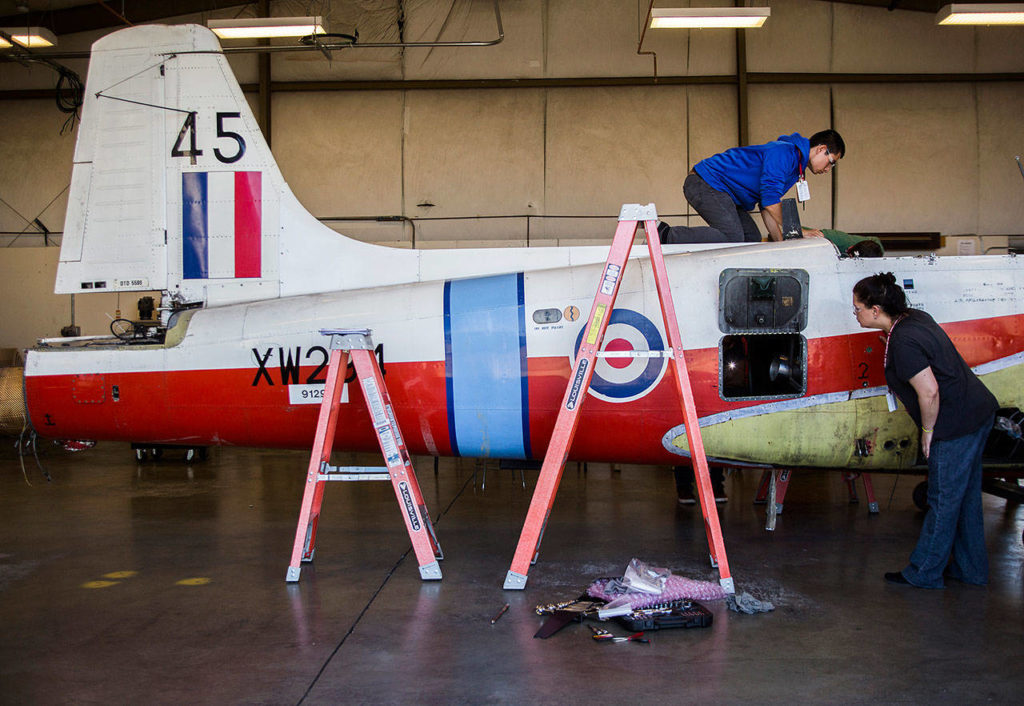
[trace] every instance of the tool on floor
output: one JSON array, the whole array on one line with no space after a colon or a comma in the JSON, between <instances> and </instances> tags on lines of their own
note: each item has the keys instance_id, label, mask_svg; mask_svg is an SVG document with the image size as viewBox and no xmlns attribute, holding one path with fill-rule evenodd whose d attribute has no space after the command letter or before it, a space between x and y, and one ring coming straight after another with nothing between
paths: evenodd
<instances>
[{"instance_id":1,"label":"tool on floor","mask_svg":"<svg viewBox=\"0 0 1024 706\"><path fill-rule=\"evenodd\" d=\"M538 605L536 609L537 615L548 615L548 618L534 636L536 638L546 639L560 630L571 622L582 622L585 617L596 614L598 608L603 605L603 601L592 601L584 594L576 599L555 604L550 604L543 606Z\"/></svg>"},{"instance_id":2,"label":"tool on floor","mask_svg":"<svg viewBox=\"0 0 1024 706\"><path fill-rule=\"evenodd\" d=\"M548 616L534 637L546 639L572 622L582 622L586 619L596 619L603 622L609 618L615 620L632 632L641 634L645 631L675 628L687 628L710 627L713 622L713 613L698 602L687 599L667 600L640 608L627 606L609 611L610 603L585 593L576 599L536 607L537 614ZM605 640L612 637L610 632L588 624L598 640L597 634L606 634ZM596 583L609 579L599 579Z\"/></svg>"},{"instance_id":3,"label":"tool on floor","mask_svg":"<svg viewBox=\"0 0 1024 706\"><path fill-rule=\"evenodd\" d=\"M493 625L507 612L509 608L509 604L507 602L491 620L491 625Z\"/></svg>"},{"instance_id":4,"label":"tool on floor","mask_svg":"<svg viewBox=\"0 0 1024 706\"><path fill-rule=\"evenodd\" d=\"M711 564L719 569L721 585L728 594L735 591L728 564L692 391L666 268L657 232L658 219L654 205L627 204L622 207L615 235L599 282L583 337L570 376L514 557L504 583L504 589L525 589L530 565L536 562L542 538L579 420L579 413L587 397L597 357L666 357L679 395L710 553ZM628 258L641 222L643 222L659 301L670 347L669 351L600 351Z\"/></svg>"},{"instance_id":5,"label":"tool on floor","mask_svg":"<svg viewBox=\"0 0 1024 706\"><path fill-rule=\"evenodd\" d=\"M593 633L592 637L595 641L612 643L619 642L631 642L650 643L650 640L643 637L643 631L637 632L629 636L617 637L607 630L591 625L589 626Z\"/></svg>"},{"instance_id":6,"label":"tool on floor","mask_svg":"<svg viewBox=\"0 0 1024 706\"><path fill-rule=\"evenodd\" d=\"M330 355L325 386L312 450L290 564L286 576L287 582L298 582L300 574L300 563L313 561L317 529L326 481L390 480L418 562L422 580L441 580L441 573L438 563L443 557L405 444L403 440L374 350L369 329L324 329L319 333L330 337ZM350 358L382 452L387 465L383 467L336 467L329 465L349 359Z\"/></svg>"},{"instance_id":7,"label":"tool on floor","mask_svg":"<svg viewBox=\"0 0 1024 706\"><path fill-rule=\"evenodd\" d=\"M677 600L658 606L636 610L629 614L617 617L616 620L629 630L640 632L674 628L702 628L711 626L714 618L713 613L701 604L695 601L687 600Z\"/></svg>"}]
</instances>

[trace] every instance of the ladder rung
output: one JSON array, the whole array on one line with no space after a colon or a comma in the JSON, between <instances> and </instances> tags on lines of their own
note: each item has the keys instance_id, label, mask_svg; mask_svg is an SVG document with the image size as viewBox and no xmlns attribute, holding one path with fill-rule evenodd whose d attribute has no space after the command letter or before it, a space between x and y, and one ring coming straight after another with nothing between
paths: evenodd
<instances>
[{"instance_id":1,"label":"ladder rung","mask_svg":"<svg viewBox=\"0 0 1024 706\"><path fill-rule=\"evenodd\" d=\"M387 467L337 467L324 464L320 473L317 477L317 481L352 481L375 480L390 480L390 474Z\"/></svg>"},{"instance_id":2,"label":"ladder rung","mask_svg":"<svg viewBox=\"0 0 1024 706\"><path fill-rule=\"evenodd\" d=\"M623 351L605 351L598 352L597 357L602 358L662 358L660 357L670 358L673 354L671 350L645 350Z\"/></svg>"},{"instance_id":3,"label":"ladder rung","mask_svg":"<svg viewBox=\"0 0 1024 706\"><path fill-rule=\"evenodd\" d=\"M320 329L321 335L349 335L370 336L371 330L366 328L358 329L352 328L354 329Z\"/></svg>"}]
</instances>

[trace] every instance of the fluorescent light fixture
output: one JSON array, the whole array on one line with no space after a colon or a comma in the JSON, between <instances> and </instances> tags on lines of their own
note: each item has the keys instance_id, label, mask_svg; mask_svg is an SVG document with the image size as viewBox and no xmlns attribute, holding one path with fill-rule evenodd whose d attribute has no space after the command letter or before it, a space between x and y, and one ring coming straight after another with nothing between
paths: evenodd
<instances>
[{"instance_id":1,"label":"fluorescent light fixture","mask_svg":"<svg viewBox=\"0 0 1024 706\"><path fill-rule=\"evenodd\" d=\"M21 46L28 48L39 48L48 47L56 45L58 41L56 36L48 29L44 27L21 27L17 28L2 28L2 31L9 35L14 42ZM0 37L0 48L7 48L11 46L11 43Z\"/></svg>"},{"instance_id":2,"label":"fluorescent light fixture","mask_svg":"<svg viewBox=\"0 0 1024 706\"><path fill-rule=\"evenodd\" d=\"M222 39L246 39L292 37L299 37L325 33L322 17L285 17L209 20L207 24L210 29Z\"/></svg>"},{"instance_id":3,"label":"fluorescent light fixture","mask_svg":"<svg viewBox=\"0 0 1024 706\"><path fill-rule=\"evenodd\" d=\"M950 4L942 8L936 15L936 23L940 25L1020 25L1024 24L1024 3L995 3L993 4Z\"/></svg>"},{"instance_id":4,"label":"fluorescent light fixture","mask_svg":"<svg viewBox=\"0 0 1024 706\"><path fill-rule=\"evenodd\" d=\"M769 7L723 7L719 8L652 8L650 27L654 29L661 28L754 28L761 27L769 16L771 11Z\"/></svg>"}]
</instances>

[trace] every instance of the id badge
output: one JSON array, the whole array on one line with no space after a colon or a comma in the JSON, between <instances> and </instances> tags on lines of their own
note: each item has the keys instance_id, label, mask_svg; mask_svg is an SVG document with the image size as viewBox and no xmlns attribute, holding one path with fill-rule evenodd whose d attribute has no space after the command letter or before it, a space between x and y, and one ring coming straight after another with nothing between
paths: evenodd
<instances>
[{"instance_id":1,"label":"id badge","mask_svg":"<svg viewBox=\"0 0 1024 706\"><path fill-rule=\"evenodd\" d=\"M797 182L797 197L799 202L804 202L810 199L809 187L806 180L802 179Z\"/></svg>"},{"instance_id":2,"label":"id badge","mask_svg":"<svg viewBox=\"0 0 1024 706\"><path fill-rule=\"evenodd\" d=\"M889 413L897 411L897 399L894 393L890 390L885 394Z\"/></svg>"}]
</instances>

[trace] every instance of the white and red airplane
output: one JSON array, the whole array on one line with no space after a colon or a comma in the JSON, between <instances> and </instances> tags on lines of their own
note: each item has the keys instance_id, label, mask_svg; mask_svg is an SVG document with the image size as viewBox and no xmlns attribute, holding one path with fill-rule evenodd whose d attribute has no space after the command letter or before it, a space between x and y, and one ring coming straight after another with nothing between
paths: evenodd
<instances>
[{"instance_id":1,"label":"white and red airplane","mask_svg":"<svg viewBox=\"0 0 1024 706\"><path fill-rule=\"evenodd\" d=\"M162 291L165 311L149 336L45 340L26 354L25 391L30 422L42 438L131 441L135 443L310 448L322 393L329 346L320 329L367 328L373 331L400 426L412 453L514 459L541 459L547 446L589 308L608 252L606 247L404 250L357 242L328 229L303 208L284 181L215 36L202 26L137 26L108 35L93 45L56 285L57 293ZM917 461L917 429L905 412L887 410L879 335L859 328L851 312L851 285L877 271L894 271L914 306L926 310L941 323L1005 408L1024 408L1024 276L1015 256L842 258L826 239L799 240L757 245L666 246L666 259L707 455L731 463L877 470L910 468ZM600 359L569 459L656 464L685 463L686 437L665 357ZM607 349L660 350L667 344L647 253L630 258L605 340ZM336 449L376 451L376 436L354 385L334 445Z\"/></svg>"}]
</instances>

